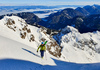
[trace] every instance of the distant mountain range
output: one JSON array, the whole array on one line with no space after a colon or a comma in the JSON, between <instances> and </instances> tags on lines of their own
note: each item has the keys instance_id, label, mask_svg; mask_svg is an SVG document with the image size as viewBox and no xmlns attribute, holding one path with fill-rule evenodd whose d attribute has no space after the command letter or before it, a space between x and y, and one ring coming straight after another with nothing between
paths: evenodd
<instances>
[{"instance_id":1,"label":"distant mountain range","mask_svg":"<svg viewBox=\"0 0 100 70\"><path fill-rule=\"evenodd\" d=\"M28 24L38 26L39 28L39 25L52 29L56 30L60 30L68 25L72 26L78 29L80 33L81 32L82 33L95 31L98 30L100 30L100 5L96 5L90 6L89 5L82 7L78 7L75 9L71 8L67 8L59 11L55 13L50 14L48 17L42 19L35 15L34 13L41 13L39 14L43 13L47 13L50 11L40 11L30 12L32 13L28 12L25 12L13 14L8 14L8 16L9 16L13 15L18 16L24 19L25 19L25 20ZM6 16L4 15L2 15L1 17L0 15L0 19L4 17L2 16ZM41 6L40 8L42 8Z\"/></svg>"},{"instance_id":2,"label":"distant mountain range","mask_svg":"<svg viewBox=\"0 0 100 70\"><path fill-rule=\"evenodd\" d=\"M35 24L44 22L42 19L38 18L35 14L28 12L21 12L23 13L11 14L6 14L7 17L8 16L12 16L12 15L21 17L21 18L25 19L28 24L33 25L35 23L37 23ZM5 15L1 15L3 16L0 16L0 19L2 19Z\"/></svg>"},{"instance_id":3,"label":"distant mountain range","mask_svg":"<svg viewBox=\"0 0 100 70\"><path fill-rule=\"evenodd\" d=\"M86 16L94 14L100 14L100 6L99 5L95 5L91 6L87 5L88 6L84 6L83 8L80 7L76 8L76 10L82 13Z\"/></svg>"},{"instance_id":4,"label":"distant mountain range","mask_svg":"<svg viewBox=\"0 0 100 70\"><path fill-rule=\"evenodd\" d=\"M50 9L63 7L82 7L84 5L62 5L50 6L37 5L33 5L31 6L25 5L27 6L0 6L0 10L1 8L2 10L5 9L15 9L13 10L22 9L38 9L36 8L43 9Z\"/></svg>"},{"instance_id":5,"label":"distant mountain range","mask_svg":"<svg viewBox=\"0 0 100 70\"><path fill-rule=\"evenodd\" d=\"M95 5L91 6L84 6L83 8L79 7L75 9L69 8L63 10L56 13L54 13L50 15L48 15L50 16L44 19L47 20L49 26L44 26L52 29L57 29L58 30L63 28L67 26L68 25L72 26L78 29L81 33L94 31L99 30L100 30L100 6L98 5ZM40 25L42 25L41 23Z\"/></svg>"}]
</instances>

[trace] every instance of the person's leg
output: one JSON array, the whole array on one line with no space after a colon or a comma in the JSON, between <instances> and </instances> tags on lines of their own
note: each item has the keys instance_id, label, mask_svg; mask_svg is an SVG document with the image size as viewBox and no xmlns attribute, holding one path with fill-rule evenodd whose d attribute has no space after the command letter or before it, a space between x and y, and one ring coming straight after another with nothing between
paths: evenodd
<instances>
[{"instance_id":1,"label":"person's leg","mask_svg":"<svg viewBox=\"0 0 100 70\"><path fill-rule=\"evenodd\" d=\"M40 53L41 51L41 58L45 57L44 56L44 51L41 50Z\"/></svg>"},{"instance_id":2,"label":"person's leg","mask_svg":"<svg viewBox=\"0 0 100 70\"><path fill-rule=\"evenodd\" d=\"M42 51L42 57L44 57L44 51Z\"/></svg>"}]
</instances>

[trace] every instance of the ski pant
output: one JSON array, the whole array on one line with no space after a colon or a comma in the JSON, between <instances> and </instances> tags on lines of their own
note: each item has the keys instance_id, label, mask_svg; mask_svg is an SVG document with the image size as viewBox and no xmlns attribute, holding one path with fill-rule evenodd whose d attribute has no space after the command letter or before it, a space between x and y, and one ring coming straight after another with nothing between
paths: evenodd
<instances>
[{"instance_id":1,"label":"ski pant","mask_svg":"<svg viewBox=\"0 0 100 70\"><path fill-rule=\"evenodd\" d=\"M41 57L44 57L44 50L40 50L41 54Z\"/></svg>"}]
</instances>

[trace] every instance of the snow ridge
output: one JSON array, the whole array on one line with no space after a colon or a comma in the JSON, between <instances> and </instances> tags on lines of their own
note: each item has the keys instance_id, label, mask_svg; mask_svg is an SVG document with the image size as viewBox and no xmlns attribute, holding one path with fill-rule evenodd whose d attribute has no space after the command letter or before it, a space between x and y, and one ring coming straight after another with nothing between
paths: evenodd
<instances>
[{"instance_id":1,"label":"snow ridge","mask_svg":"<svg viewBox=\"0 0 100 70\"><path fill-rule=\"evenodd\" d=\"M100 62L100 59L96 59L99 58L100 58L100 53L99 55L100 50L99 52L100 46L99 47L100 42L99 44L100 36L99 38L100 32L96 31L98 32L92 33L86 33L82 34L78 32L78 30L70 26L68 26L63 29L62 30L58 35L57 35L53 37L57 40L61 40L57 42L63 47L62 54L63 55L62 58L63 56L66 60L74 62L83 63L98 62Z\"/></svg>"}]
</instances>

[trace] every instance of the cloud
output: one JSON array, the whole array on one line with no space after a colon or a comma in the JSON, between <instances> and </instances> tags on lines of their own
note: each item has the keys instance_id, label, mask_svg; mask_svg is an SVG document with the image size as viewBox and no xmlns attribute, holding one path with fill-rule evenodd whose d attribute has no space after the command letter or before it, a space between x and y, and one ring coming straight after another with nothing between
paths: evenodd
<instances>
[{"instance_id":1,"label":"cloud","mask_svg":"<svg viewBox=\"0 0 100 70\"><path fill-rule=\"evenodd\" d=\"M72 2L66 2L60 1L54 2L56 1L50 1L51 5L91 5L96 4L100 5L100 1L96 2L97 1L84 1Z\"/></svg>"}]
</instances>

